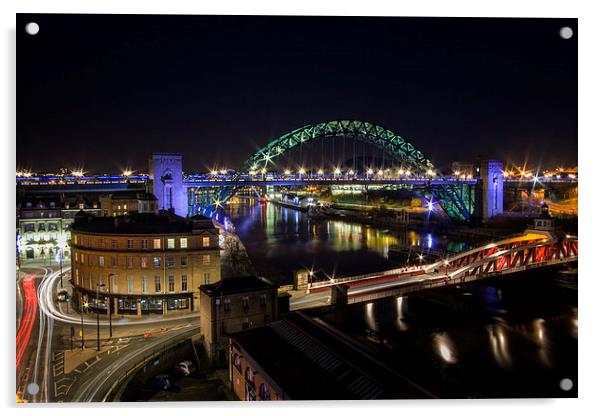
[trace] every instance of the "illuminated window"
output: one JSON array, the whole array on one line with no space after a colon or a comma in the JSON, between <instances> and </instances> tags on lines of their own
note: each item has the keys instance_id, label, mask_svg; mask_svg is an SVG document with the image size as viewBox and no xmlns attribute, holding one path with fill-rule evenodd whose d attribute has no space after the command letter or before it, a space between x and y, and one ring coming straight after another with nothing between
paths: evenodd
<instances>
[{"instance_id":1,"label":"illuminated window","mask_svg":"<svg viewBox=\"0 0 602 416\"><path fill-rule=\"evenodd\" d=\"M167 241L167 248L170 249L174 249L175 247L175 239L171 238L168 238Z\"/></svg>"},{"instance_id":2,"label":"illuminated window","mask_svg":"<svg viewBox=\"0 0 602 416\"><path fill-rule=\"evenodd\" d=\"M205 247L209 247L210 245L210 238L208 237L203 237L202 240L202 246Z\"/></svg>"},{"instance_id":3,"label":"illuminated window","mask_svg":"<svg viewBox=\"0 0 602 416\"><path fill-rule=\"evenodd\" d=\"M133 293L134 289L134 287L133 276L128 276L127 281L127 290L129 294Z\"/></svg>"},{"instance_id":4,"label":"illuminated window","mask_svg":"<svg viewBox=\"0 0 602 416\"><path fill-rule=\"evenodd\" d=\"M154 249L160 249L161 247L161 239L154 239L153 244Z\"/></svg>"},{"instance_id":5,"label":"illuminated window","mask_svg":"<svg viewBox=\"0 0 602 416\"><path fill-rule=\"evenodd\" d=\"M186 292L188 289L188 282L187 275L182 275L181 280L181 291Z\"/></svg>"},{"instance_id":6,"label":"illuminated window","mask_svg":"<svg viewBox=\"0 0 602 416\"><path fill-rule=\"evenodd\" d=\"M166 257L166 266L169 268L173 268L175 263L174 257L173 256L170 256Z\"/></svg>"},{"instance_id":7,"label":"illuminated window","mask_svg":"<svg viewBox=\"0 0 602 416\"><path fill-rule=\"evenodd\" d=\"M205 272L204 275L204 280L205 284L210 284L211 276L212 275L208 272Z\"/></svg>"},{"instance_id":8,"label":"illuminated window","mask_svg":"<svg viewBox=\"0 0 602 416\"><path fill-rule=\"evenodd\" d=\"M147 268L148 266L148 258L143 256L140 259L141 268Z\"/></svg>"},{"instance_id":9,"label":"illuminated window","mask_svg":"<svg viewBox=\"0 0 602 416\"><path fill-rule=\"evenodd\" d=\"M153 267L161 267L161 257L159 256L154 256L153 259Z\"/></svg>"},{"instance_id":10,"label":"illuminated window","mask_svg":"<svg viewBox=\"0 0 602 416\"><path fill-rule=\"evenodd\" d=\"M180 248L186 248L188 247L187 242L187 238L180 238Z\"/></svg>"},{"instance_id":11,"label":"illuminated window","mask_svg":"<svg viewBox=\"0 0 602 416\"><path fill-rule=\"evenodd\" d=\"M99 266L104 266L104 256L99 256Z\"/></svg>"}]
</instances>

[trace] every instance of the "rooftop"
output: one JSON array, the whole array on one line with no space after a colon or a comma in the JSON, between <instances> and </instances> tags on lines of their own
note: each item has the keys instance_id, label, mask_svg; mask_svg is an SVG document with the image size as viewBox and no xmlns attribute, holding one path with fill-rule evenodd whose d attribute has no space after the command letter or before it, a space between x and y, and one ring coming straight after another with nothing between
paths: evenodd
<instances>
[{"instance_id":1,"label":"rooftop","mask_svg":"<svg viewBox=\"0 0 602 416\"><path fill-rule=\"evenodd\" d=\"M240 277L235 277L225 278L215 283L200 286L200 290L209 295L214 295L231 294L273 288L277 287L277 285L269 280L261 277L249 276L242 276Z\"/></svg>"},{"instance_id":2,"label":"rooftop","mask_svg":"<svg viewBox=\"0 0 602 416\"><path fill-rule=\"evenodd\" d=\"M191 233L195 230L203 229L216 231L212 221L207 218L191 220L176 215L166 211L161 211L157 214L151 213L132 213L128 215L115 217L93 217L80 211L77 215L74 223L72 227L73 231L107 234L184 234Z\"/></svg>"},{"instance_id":3,"label":"rooftop","mask_svg":"<svg viewBox=\"0 0 602 416\"><path fill-rule=\"evenodd\" d=\"M119 192L115 192L108 196L113 200L130 200L134 199L139 200L152 200L150 201L157 200L154 194L147 192L125 191L121 191Z\"/></svg>"},{"instance_id":4,"label":"rooftop","mask_svg":"<svg viewBox=\"0 0 602 416\"><path fill-rule=\"evenodd\" d=\"M232 343L241 348L245 357L255 362L269 378L279 386L290 399L299 400L335 400L400 399L404 398L413 399L429 398L434 397L400 375L390 370L376 359L361 351L340 336L335 336L315 321L298 312L285 314L282 319L271 323L265 326L231 334Z\"/></svg>"}]
</instances>

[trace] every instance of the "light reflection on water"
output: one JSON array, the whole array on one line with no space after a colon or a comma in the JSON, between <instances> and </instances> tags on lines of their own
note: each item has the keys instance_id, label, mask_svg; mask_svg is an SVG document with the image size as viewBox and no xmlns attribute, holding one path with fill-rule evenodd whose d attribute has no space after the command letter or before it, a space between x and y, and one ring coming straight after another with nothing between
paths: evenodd
<instances>
[{"instance_id":1,"label":"light reflection on water","mask_svg":"<svg viewBox=\"0 0 602 416\"><path fill-rule=\"evenodd\" d=\"M389 251L392 246L399 246L424 251L431 249L441 251L460 251L470 246L464 242L445 239L432 233L421 233L414 231L390 230L385 228L335 219L319 221L310 220L306 213L269 203L265 204L258 204L243 200L238 204L231 204L226 207L226 212L236 227L236 231L248 251L252 261L269 263L273 269L272 273L283 275L285 280L293 275L296 270L313 266L327 273L332 273L336 268L338 276L373 272L400 265L389 258Z\"/></svg>"}]
</instances>

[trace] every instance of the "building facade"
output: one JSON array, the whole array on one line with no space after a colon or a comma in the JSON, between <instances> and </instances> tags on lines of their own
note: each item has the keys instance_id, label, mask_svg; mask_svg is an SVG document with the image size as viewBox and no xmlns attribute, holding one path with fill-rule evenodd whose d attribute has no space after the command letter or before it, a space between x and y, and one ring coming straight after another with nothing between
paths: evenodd
<instances>
[{"instance_id":1,"label":"building facade","mask_svg":"<svg viewBox=\"0 0 602 416\"><path fill-rule=\"evenodd\" d=\"M77 219L72 228L71 250L72 280L76 293L73 299L86 301L92 309L98 308L106 313L110 310L113 314L128 315L163 314L186 313L199 310L199 285L213 283L220 280L219 232L209 219L202 217L182 218L166 211L158 214L133 214L125 216L92 218L86 216Z\"/></svg>"},{"instance_id":2,"label":"building facade","mask_svg":"<svg viewBox=\"0 0 602 416\"><path fill-rule=\"evenodd\" d=\"M99 198L102 216L116 216L127 215L131 213L158 213L158 206L157 199L152 193L138 192L129 192L118 192L108 195L104 195Z\"/></svg>"},{"instance_id":3,"label":"building facade","mask_svg":"<svg viewBox=\"0 0 602 416\"><path fill-rule=\"evenodd\" d=\"M226 278L216 283L200 286L200 328L203 345L210 361L220 364L226 363L229 340L228 334L264 325L276 319L278 311L278 302L277 285L266 279L251 276Z\"/></svg>"},{"instance_id":4,"label":"building facade","mask_svg":"<svg viewBox=\"0 0 602 416\"><path fill-rule=\"evenodd\" d=\"M93 216L101 215L98 201L89 201L74 198L62 201L58 199L42 199L24 200L17 206L17 239L18 261L38 259L54 260L58 254L65 258L70 257L69 241L71 237L71 227L77 213L81 211Z\"/></svg>"}]
</instances>

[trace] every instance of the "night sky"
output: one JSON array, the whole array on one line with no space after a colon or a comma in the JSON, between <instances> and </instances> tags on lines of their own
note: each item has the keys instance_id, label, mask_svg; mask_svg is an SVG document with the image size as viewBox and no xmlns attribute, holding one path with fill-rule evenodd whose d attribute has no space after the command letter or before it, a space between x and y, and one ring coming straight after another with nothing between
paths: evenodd
<instances>
[{"instance_id":1,"label":"night sky","mask_svg":"<svg viewBox=\"0 0 602 416\"><path fill-rule=\"evenodd\" d=\"M239 167L256 149L270 140L303 125L340 118L367 120L391 129L418 147L439 167L457 160L473 160L480 156L549 166L577 164L577 19L473 19L191 16L17 15L17 166L39 171L82 166L89 172L117 172L126 166L146 170L148 155L154 151L183 152L185 170L203 171L215 166ZM41 31L34 37L22 30L28 21L38 22ZM571 25L575 34L569 41L559 37L559 28Z\"/></svg>"}]
</instances>

